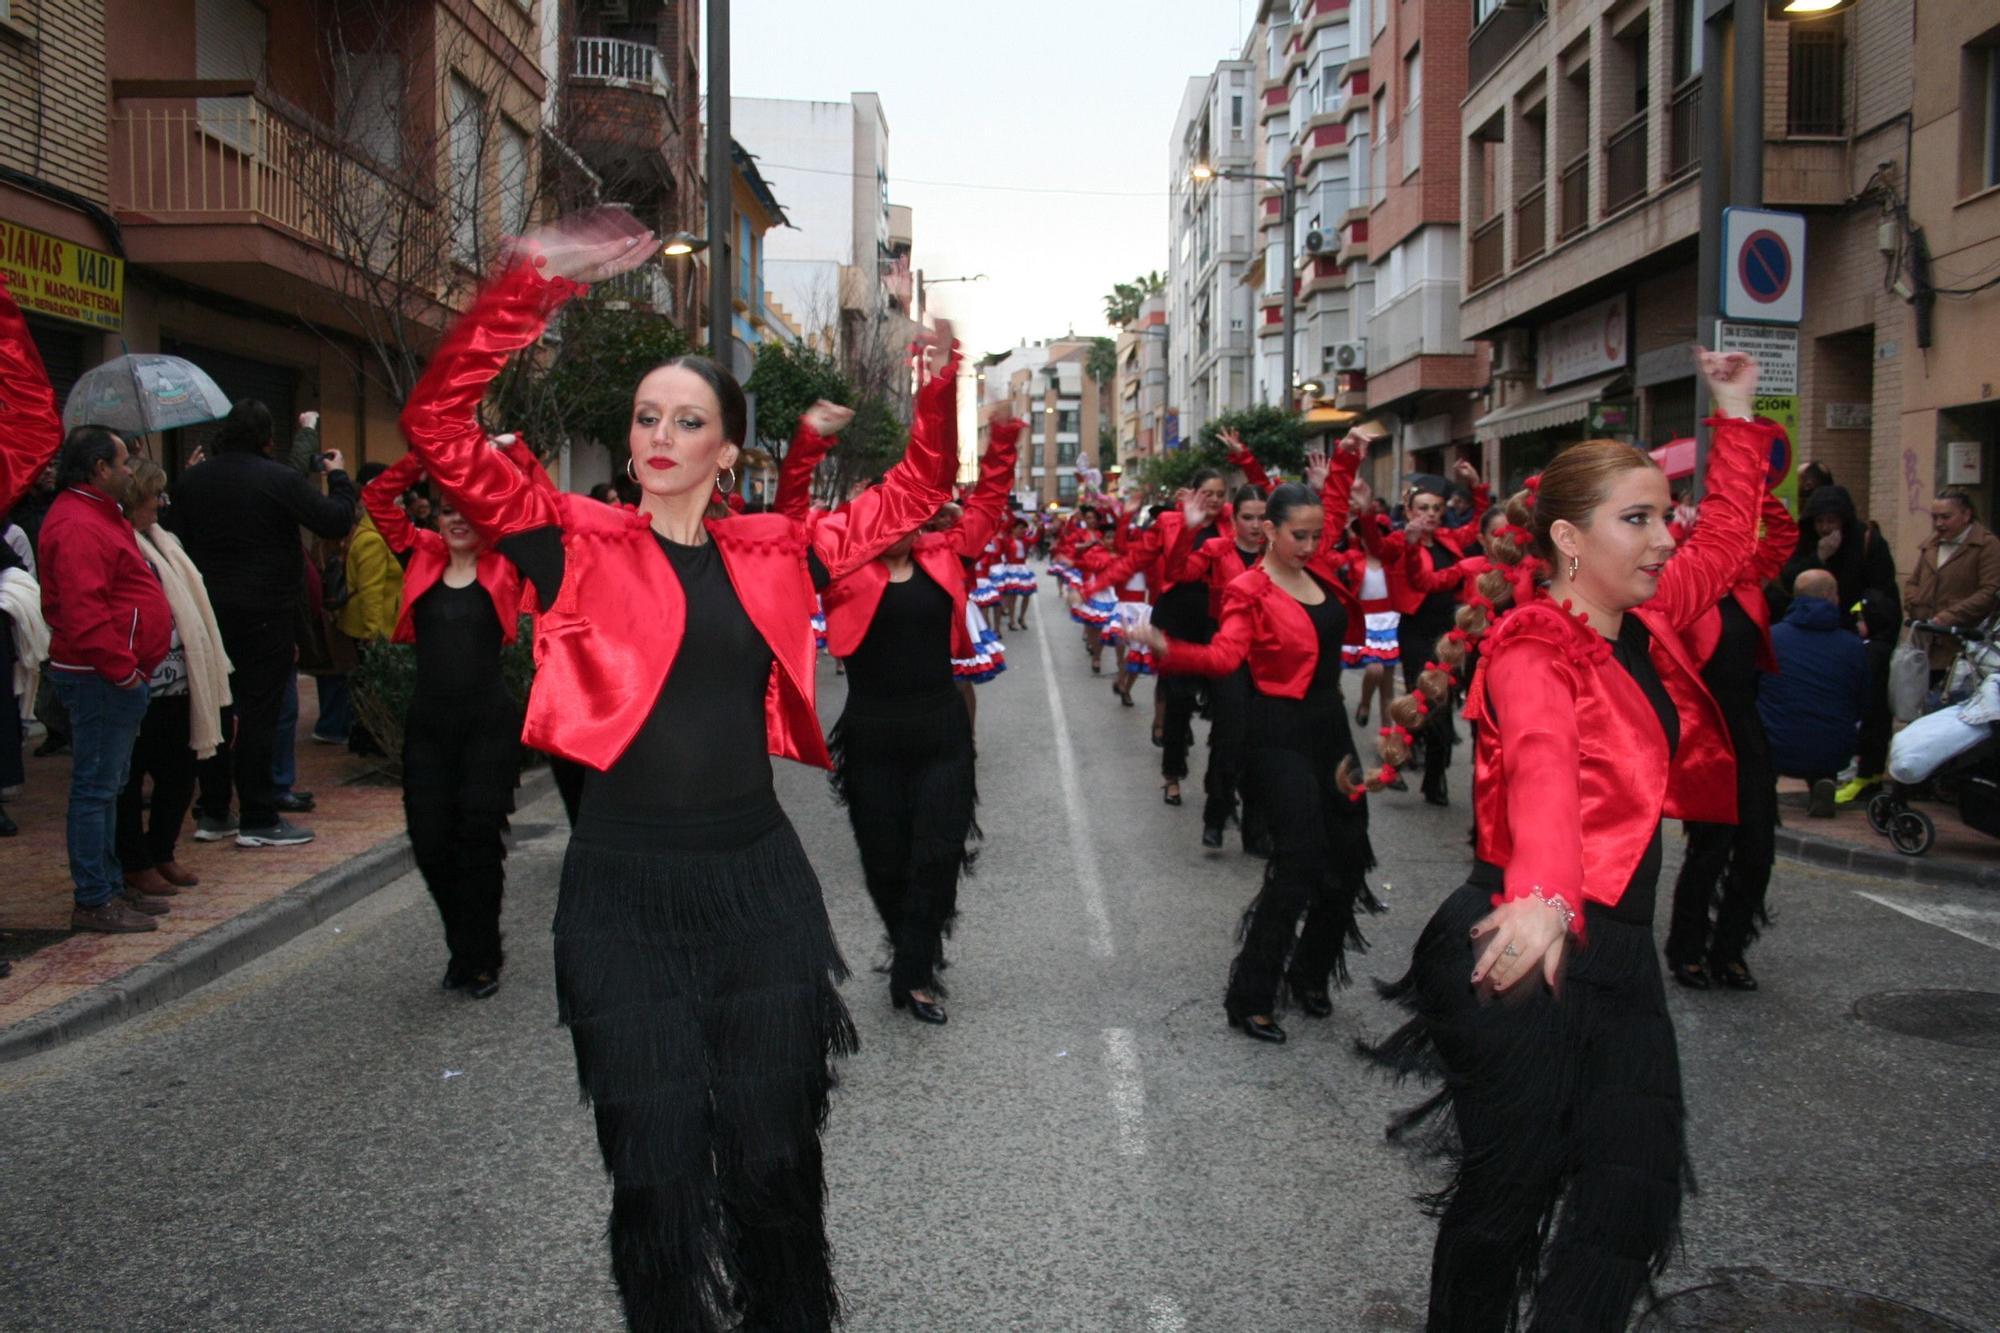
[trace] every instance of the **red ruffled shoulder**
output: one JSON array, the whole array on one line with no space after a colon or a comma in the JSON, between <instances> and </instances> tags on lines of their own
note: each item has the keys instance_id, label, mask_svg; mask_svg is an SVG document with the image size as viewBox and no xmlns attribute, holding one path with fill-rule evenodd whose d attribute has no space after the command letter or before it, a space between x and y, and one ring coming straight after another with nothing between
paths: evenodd
<instances>
[{"instance_id":1,"label":"red ruffled shoulder","mask_svg":"<svg viewBox=\"0 0 2000 1333\"><path fill-rule=\"evenodd\" d=\"M1581 612L1570 611L1568 603L1558 604L1545 594L1540 594L1516 606L1505 614L1480 642L1481 657L1488 663L1499 661L1511 644L1535 642L1554 648L1579 666L1600 664L1611 656L1611 644L1593 629Z\"/></svg>"},{"instance_id":2,"label":"red ruffled shoulder","mask_svg":"<svg viewBox=\"0 0 2000 1333\"><path fill-rule=\"evenodd\" d=\"M789 516L771 512L755 514L733 513L727 517L707 520L706 527L715 539L733 549L741 551L803 557L807 543L804 525Z\"/></svg>"}]
</instances>

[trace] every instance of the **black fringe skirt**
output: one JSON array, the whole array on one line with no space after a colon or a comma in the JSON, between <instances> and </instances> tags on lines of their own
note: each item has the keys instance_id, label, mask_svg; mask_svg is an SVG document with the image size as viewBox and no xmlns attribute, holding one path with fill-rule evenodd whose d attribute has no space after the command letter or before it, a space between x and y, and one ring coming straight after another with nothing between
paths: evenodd
<instances>
[{"instance_id":1,"label":"black fringe skirt","mask_svg":"<svg viewBox=\"0 0 2000 1333\"><path fill-rule=\"evenodd\" d=\"M586 807L565 859L553 935L560 1016L573 1038L582 1093L594 1110L600 1148L614 1186L609 1244L629 1327L640 1330L826 1330L840 1314L823 1222L824 1186L820 1140L835 1079L831 1059L855 1051L857 1036L835 986L846 974L807 854L773 798L767 806L681 824L613 817Z\"/></svg>"},{"instance_id":2,"label":"black fringe skirt","mask_svg":"<svg viewBox=\"0 0 2000 1333\"><path fill-rule=\"evenodd\" d=\"M1237 936L1242 946L1232 965L1225 1005L1232 1020L1274 1013L1286 982L1295 991L1317 994L1348 981L1347 951L1368 947L1357 921L1357 906L1380 910L1364 879L1375 866L1365 800L1355 802L1340 794L1335 776L1342 761L1356 753L1339 689L1322 685L1302 700L1275 698L1252 689L1248 700L1242 785L1247 805L1256 807L1266 822L1273 846L1262 887L1242 919Z\"/></svg>"},{"instance_id":3,"label":"black fringe skirt","mask_svg":"<svg viewBox=\"0 0 2000 1333\"><path fill-rule=\"evenodd\" d=\"M1503 1000L1482 999L1468 982L1476 956L1470 928L1491 911L1501 872L1483 865L1439 907L1419 939L1408 974L1383 992L1415 1015L1400 1031L1363 1053L1403 1075L1442 1078L1440 1091L1390 1126L1391 1140L1415 1140L1451 1163L1450 1180L1421 1201L1440 1221L1432 1272L1429 1328L1474 1333L1518 1329L1524 1297L1534 1330L1623 1329L1635 1302L1665 1267L1676 1243L1683 1187L1691 1187L1683 1135L1683 1106L1675 1036L1668 1012L1649 919L1586 905L1586 944L1567 959L1559 993L1531 981Z\"/></svg>"},{"instance_id":4,"label":"black fringe skirt","mask_svg":"<svg viewBox=\"0 0 2000 1333\"><path fill-rule=\"evenodd\" d=\"M835 797L848 810L868 891L880 915L892 949L891 986L895 994L921 989L941 994L942 943L956 921L959 878L972 869L977 853L975 753L970 718L956 686L934 694L886 701L852 694L828 741L833 760L831 781Z\"/></svg>"}]
</instances>

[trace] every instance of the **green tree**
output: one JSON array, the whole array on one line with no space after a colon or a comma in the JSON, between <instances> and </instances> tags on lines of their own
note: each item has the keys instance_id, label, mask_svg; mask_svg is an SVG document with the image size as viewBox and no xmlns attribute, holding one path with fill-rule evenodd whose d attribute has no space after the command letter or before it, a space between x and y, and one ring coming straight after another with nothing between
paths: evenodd
<instances>
[{"instance_id":1,"label":"green tree","mask_svg":"<svg viewBox=\"0 0 2000 1333\"><path fill-rule=\"evenodd\" d=\"M759 440L777 457L782 457L800 416L820 398L845 405L855 401L855 390L833 358L806 345L772 341L764 344L759 350L753 370L744 387L757 398L756 431Z\"/></svg>"},{"instance_id":2,"label":"green tree","mask_svg":"<svg viewBox=\"0 0 2000 1333\"><path fill-rule=\"evenodd\" d=\"M883 395L871 394L862 397L856 406L856 414L830 456L834 498L843 497L853 482L873 480L895 464L905 452L908 429L893 403Z\"/></svg>"},{"instance_id":3,"label":"green tree","mask_svg":"<svg viewBox=\"0 0 2000 1333\"><path fill-rule=\"evenodd\" d=\"M1214 457L1220 460L1226 452L1219 442L1220 431L1234 430L1246 446L1268 470L1297 474L1303 472L1305 431L1298 415L1275 406L1256 406L1220 414L1203 425L1199 435L1199 444L1205 448L1213 447Z\"/></svg>"},{"instance_id":4,"label":"green tree","mask_svg":"<svg viewBox=\"0 0 2000 1333\"><path fill-rule=\"evenodd\" d=\"M1225 449L1217 442L1211 439L1206 441L1194 441L1173 452L1160 454L1148 459L1143 466L1141 480L1161 496L1170 499L1177 490L1190 484L1194 473L1204 468L1225 468Z\"/></svg>"},{"instance_id":5,"label":"green tree","mask_svg":"<svg viewBox=\"0 0 2000 1333\"><path fill-rule=\"evenodd\" d=\"M1114 326L1123 327L1135 321L1145 300L1164 289L1165 279L1158 271L1152 271L1129 282L1115 283L1105 298L1105 319Z\"/></svg>"}]
</instances>

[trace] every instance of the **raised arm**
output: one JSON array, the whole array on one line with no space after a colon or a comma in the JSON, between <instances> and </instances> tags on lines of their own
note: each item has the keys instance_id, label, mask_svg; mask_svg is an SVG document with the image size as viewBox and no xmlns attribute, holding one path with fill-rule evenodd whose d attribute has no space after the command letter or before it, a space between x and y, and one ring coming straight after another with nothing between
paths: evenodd
<instances>
[{"instance_id":1,"label":"raised arm","mask_svg":"<svg viewBox=\"0 0 2000 1333\"><path fill-rule=\"evenodd\" d=\"M1709 419L1712 439L1700 519L1690 540L1669 560L1648 608L1661 613L1677 630L1693 623L1732 587L1750 560L1755 547L1758 500L1771 444L1779 428L1769 421L1748 419L1758 373L1756 360L1742 353L1711 353L1697 348L1697 366L1710 387L1717 414Z\"/></svg>"},{"instance_id":2,"label":"raised arm","mask_svg":"<svg viewBox=\"0 0 2000 1333\"><path fill-rule=\"evenodd\" d=\"M808 521L811 510L811 477L835 444L833 437L821 435L810 423L807 416L801 415L792 439L780 463L774 511L801 523Z\"/></svg>"},{"instance_id":3,"label":"raised arm","mask_svg":"<svg viewBox=\"0 0 2000 1333\"><path fill-rule=\"evenodd\" d=\"M421 473L421 460L415 453L406 453L404 457L368 483L361 491L362 502L377 531L393 552L405 555L416 545L418 531L398 502L398 498L417 481Z\"/></svg>"},{"instance_id":4,"label":"raised arm","mask_svg":"<svg viewBox=\"0 0 2000 1333\"><path fill-rule=\"evenodd\" d=\"M960 521L947 535L952 549L962 557L968 557L984 549L1005 518L1017 459L1017 442L1026 422L1010 418L991 421L988 446L981 458L979 479L966 501Z\"/></svg>"},{"instance_id":5,"label":"raised arm","mask_svg":"<svg viewBox=\"0 0 2000 1333\"><path fill-rule=\"evenodd\" d=\"M903 458L886 474L882 485L872 487L843 508L815 517L808 525L808 539L830 579L835 579L858 568L928 520L950 497L950 487L957 468L957 382L960 359L955 348L942 368L918 391L911 437Z\"/></svg>"},{"instance_id":6,"label":"raised arm","mask_svg":"<svg viewBox=\"0 0 2000 1333\"><path fill-rule=\"evenodd\" d=\"M0 272L0 515L11 509L56 454L64 433L54 394L37 348L21 313L8 292L5 274Z\"/></svg>"},{"instance_id":7,"label":"raised arm","mask_svg":"<svg viewBox=\"0 0 2000 1333\"><path fill-rule=\"evenodd\" d=\"M1177 527L1181 522L1180 515L1164 514L1155 526L1131 534L1121 529L1117 554L1099 569L1081 591L1086 598L1108 588L1121 587L1138 572L1150 568L1168 549L1175 534L1166 529L1170 518Z\"/></svg>"},{"instance_id":8,"label":"raised arm","mask_svg":"<svg viewBox=\"0 0 2000 1333\"><path fill-rule=\"evenodd\" d=\"M557 525L553 498L489 445L476 414L489 386L513 353L535 344L553 313L583 288L565 277L547 277L530 262L518 262L482 291L469 311L449 329L401 414L402 431L424 470L476 527L497 539L516 532Z\"/></svg>"},{"instance_id":9,"label":"raised arm","mask_svg":"<svg viewBox=\"0 0 2000 1333\"><path fill-rule=\"evenodd\" d=\"M1219 432L1218 437L1227 450L1226 461L1242 473L1246 483L1260 488L1267 492L1272 488L1272 481L1260 462L1234 430Z\"/></svg>"}]
</instances>

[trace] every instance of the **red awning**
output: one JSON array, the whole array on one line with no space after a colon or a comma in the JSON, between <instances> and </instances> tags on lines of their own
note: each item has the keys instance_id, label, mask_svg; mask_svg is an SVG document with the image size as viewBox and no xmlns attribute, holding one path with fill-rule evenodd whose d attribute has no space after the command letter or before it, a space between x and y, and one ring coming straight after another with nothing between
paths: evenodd
<instances>
[{"instance_id":1,"label":"red awning","mask_svg":"<svg viewBox=\"0 0 2000 1333\"><path fill-rule=\"evenodd\" d=\"M1650 457L1666 473L1671 481L1692 477L1696 469L1697 443L1691 436L1672 440L1650 451Z\"/></svg>"}]
</instances>

